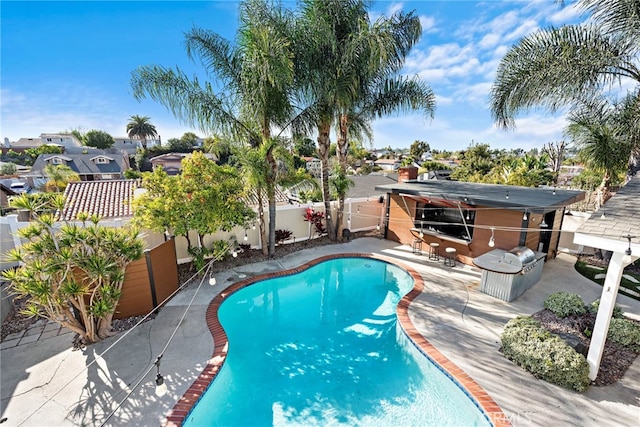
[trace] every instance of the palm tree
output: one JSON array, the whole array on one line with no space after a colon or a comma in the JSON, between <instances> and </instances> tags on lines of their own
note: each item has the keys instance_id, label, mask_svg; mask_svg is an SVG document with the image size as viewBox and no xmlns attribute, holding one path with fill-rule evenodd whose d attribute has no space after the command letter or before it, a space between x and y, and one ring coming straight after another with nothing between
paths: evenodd
<instances>
[{"instance_id":1,"label":"palm tree","mask_svg":"<svg viewBox=\"0 0 640 427\"><path fill-rule=\"evenodd\" d=\"M579 8L592 14L593 22L589 24L573 25L540 30L524 38L509 50L499 64L495 81L491 90L491 112L498 125L505 128L513 127L515 115L539 105L555 112L562 106L575 106L584 101L594 100L601 95L603 89L608 89L625 78L640 82L640 70L638 64L638 55L640 47L640 18L638 1L620 0L601 1L597 0L579 0Z\"/></svg>"},{"instance_id":2,"label":"palm tree","mask_svg":"<svg viewBox=\"0 0 640 427\"><path fill-rule=\"evenodd\" d=\"M367 12L367 2L356 0L348 2L333 0L305 0L303 4L298 33L295 39L300 42L298 53L302 59L296 62L306 68L298 71L302 78L303 93L311 106L309 116L318 132L318 151L322 164L323 197L326 212L330 212L329 171L330 126L335 122L338 130L337 149L339 164L345 170L349 150L348 137L371 136L370 120L400 110L424 108L429 114L433 114L434 96L430 89L417 78L409 79L396 76L407 54L420 36L421 28L418 17L412 14L395 13L391 18L381 18L371 25ZM340 238L343 197L336 218L327 218L328 235L333 239Z\"/></svg>"},{"instance_id":3,"label":"palm tree","mask_svg":"<svg viewBox=\"0 0 640 427\"><path fill-rule=\"evenodd\" d=\"M361 56L369 60L356 64L360 89L350 105L346 104L340 107L337 135L337 156L342 173L346 173L349 150L349 136L358 137L363 133L369 135L369 121L397 112L404 112L412 110L420 110L427 116L433 118L435 107L435 95L428 85L417 77L409 78L397 74L411 48L419 38L421 31L419 19L416 15L395 14L387 20L379 20L371 27L364 30L362 36L364 40L379 40L378 44L371 46L372 54ZM345 193L339 195L339 208L336 220L338 225L337 235L340 239Z\"/></svg>"},{"instance_id":4,"label":"palm tree","mask_svg":"<svg viewBox=\"0 0 640 427\"><path fill-rule=\"evenodd\" d=\"M195 28L186 34L186 47L188 56L192 59L199 58L209 74L215 76L220 90L216 92L211 82L202 83L196 78L191 79L178 69L169 69L159 66L145 66L134 70L131 81L135 97L139 99L149 97L165 105L180 120L209 134L219 132L230 140L241 141L251 148L262 150L267 163L264 182L269 204L269 254L273 255L275 251L275 186L277 175L277 158L275 154L278 139L272 138L272 127L282 130L287 129L292 110L290 95L293 79L293 57L287 32L289 18L281 8L272 8L263 0L248 0L240 4L240 27L234 44L211 31Z\"/></svg>"},{"instance_id":5,"label":"palm tree","mask_svg":"<svg viewBox=\"0 0 640 427\"><path fill-rule=\"evenodd\" d=\"M154 138L157 137L157 131L155 126L150 123L150 117L146 116L132 115L129 122L126 127L126 130L129 137L133 139L135 138L140 140L142 145L142 149L146 151L147 149L147 138L150 137Z\"/></svg>"},{"instance_id":6,"label":"palm tree","mask_svg":"<svg viewBox=\"0 0 640 427\"><path fill-rule=\"evenodd\" d=\"M568 117L569 123L565 133L571 137L578 149L578 158L593 170L602 172L602 181L600 187L600 203L604 203L610 196L609 191L613 177L626 170L631 153L632 144L627 127L628 123L625 119L626 104L616 105L603 100L597 102L592 102L572 111Z\"/></svg>"},{"instance_id":7,"label":"palm tree","mask_svg":"<svg viewBox=\"0 0 640 427\"><path fill-rule=\"evenodd\" d=\"M61 192L66 188L69 182L80 181L80 178L77 172L76 172L68 166L64 165L47 164L44 169L44 173L48 180L46 187L51 188L56 192Z\"/></svg>"}]
</instances>

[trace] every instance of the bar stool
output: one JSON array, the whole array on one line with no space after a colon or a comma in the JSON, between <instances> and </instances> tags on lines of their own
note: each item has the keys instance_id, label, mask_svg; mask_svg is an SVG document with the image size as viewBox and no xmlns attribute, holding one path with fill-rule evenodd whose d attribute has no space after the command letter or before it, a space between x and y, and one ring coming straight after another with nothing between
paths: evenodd
<instances>
[{"instance_id":1,"label":"bar stool","mask_svg":"<svg viewBox=\"0 0 640 427\"><path fill-rule=\"evenodd\" d=\"M413 240L412 249L413 254L422 255L422 239L416 238Z\"/></svg>"},{"instance_id":2,"label":"bar stool","mask_svg":"<svg viewBox=\"0 0 640 427\"><path fill-rule=\"evenodd\" d=\"M429 246L430 246L429 251L429 260L434 260L438 261L439 259L439 243L430 243Z\"/></svg>"},{"instance_id":3,"label":"bar stool","mask_svg":"<svg viewBox=\"0 0 640 427\"><path fill-rule=\"evenodd\" d=\"M446 266L455 267L456 263L456 249L451 247L447 247L446 249L445 247L445 254L444 265Z\"/></svg>"}]
</instances>

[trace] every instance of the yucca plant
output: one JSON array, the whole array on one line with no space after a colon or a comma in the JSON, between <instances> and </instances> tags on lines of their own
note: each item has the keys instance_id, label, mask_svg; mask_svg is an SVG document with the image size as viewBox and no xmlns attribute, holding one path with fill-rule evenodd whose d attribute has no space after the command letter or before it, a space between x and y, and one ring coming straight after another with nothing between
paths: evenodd
<instances>
[{"instance_id":1,"label":"yucca plant","mask_svg":"<svg viewBox=\"0 0 640 427\"><path fill-rule=\"evenodd\" d=\"M10 288L17 296L26 298L27 303L23 313L32 316L43 317L56 322L77 333L85 343L94 343L112 334L111 323L121 292L126 267L131 261L141 258L143 254L143 242L138 236L138 230L131 228L109 228L99 225L97 218L85 216L81 225L66 222L56 223L52 214L39 212L60 210L59 200L54 198L48 206L37 200L29 200L30 194L14 199L13 204L29 210L33 220L31 224L19 230L18 235L26 241L20 248L9 251L5 254L6 258L20 263L19 268L1 273L10 283Z\"/></svg>"}]
</instances>

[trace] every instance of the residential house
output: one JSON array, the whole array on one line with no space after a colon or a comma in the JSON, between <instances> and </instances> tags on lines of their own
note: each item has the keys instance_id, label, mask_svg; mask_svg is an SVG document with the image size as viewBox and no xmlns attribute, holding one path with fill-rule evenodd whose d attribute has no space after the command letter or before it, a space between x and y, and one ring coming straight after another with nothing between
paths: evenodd
<instances>
[{"instance_id":1,"label":"residential house","mask_svg":"<svg viewBox=\"0 0 640 427\"><path fill-rule=\"evenodd\" d=\"M137 149L142 147L140 141L136 139L132 139L128 137L114 137L114 143L111 148L119 150L126 153L130 156L136 154Z\"/></svg>"},{"instance_id":2,"label":"residential house","mask_svg":"<svg viewBox=\"0 0 640 427\"><path fill-rule=\"evenodd\" d=\"M57 133L42 133L40 136L43 145L54 145L62 147L66 150L69 148L78 147L83 147L82 143L72 134L68 134L64 133L61 134Z\"/></svg>"},{"instance_id":3,"label":"residential house","mask_svg":"<svg viewBox=\"0 0 640 427\"><path fill-rule=\"evenodd\" d=\"M11 189L10 185L6 185L5 182L0 182L0 211L2 211L2 215L9 207L9 202L10 198L19 194L19 193Z\"/></svg>"},{"instance_id":4,"label":"residential house","mask_svg":"<svg viewBox=\"0 0 640 427\"><path fill-rule=\"evenodd\" d=\"M157 156L150 159L152 166L153 170L156 170L156 168L161 167L169 175L176 175L180 174L181 168L181 163L183 159L191 155L191 153L177 153L168 153ZM211 160L216 161L217 157L213 154L208 153L204 156Z\"/></svg>"},{"instance_id":5,"label":"residential house","mask_svg":"<svg viewBox=\"0 0 640 427\"><path fill-rule=\"evenodd\" d=\"M123 178L126 170L130 168L128 156L124 155L116 150L101 150L84 147L78 153L76 149L67 150L64 154L41 154L36 160L29 174L25 175L34 180L34 185L38 178L44 178L44 170L47 165L64 165L69 167L79 175L82 181L115 180Z\"/></svg>"},{"instance_id":6,"label":"residential house","mask_svg":"<svg viewBox=\"0 0 640 427\"><path fill-rule=\"evenodd\" d=\"M322 172L322 163L320 159L314 157L306 156L301 158L301 159L305 161L305 166L307 171L314 177L320 177Z\"/></svg>"},{"instance_id":7,"label":"residential house","mask_svg":"<svg viewBox=\"0 0 640 427\"><path fill-rule=\"evenodd\" d=\"M379 159L374 162L375 166L380 167L382 170L387 171L396 171L400 168L401 162L401 160L397 159L390 159L382 158L384 159Z\"/></svg>"}]
</instances>

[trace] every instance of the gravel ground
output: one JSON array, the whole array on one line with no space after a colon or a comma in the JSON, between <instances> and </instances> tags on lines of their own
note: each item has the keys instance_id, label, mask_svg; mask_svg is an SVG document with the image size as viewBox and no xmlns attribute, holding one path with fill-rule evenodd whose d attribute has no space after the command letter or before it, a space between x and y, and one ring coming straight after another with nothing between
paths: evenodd
<instances>
[{"instance_id":1,"label":"gravel ground","mask_svg":"<svg viewBox=\"0 0 640 427\"><path fill-rule=\"evenodd\" d=\"M607 339L605 346L597 379L591 384L597 386L604 386L612 384L616 382L623 377L626 371L640 353L635 352L630 349L613 342ZM583 334L586 329L593 330L595 322L595 313L589 313L582 315L574 315L563 318L558 318L549 310L545 309L533 314L532 317L537 320L548 330L553 333L569 333L579 338L585 349L589 347L590 338Z\"/></svg>"}]
</instances>

